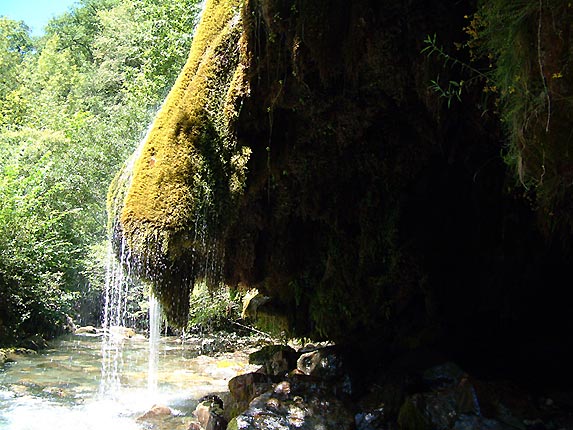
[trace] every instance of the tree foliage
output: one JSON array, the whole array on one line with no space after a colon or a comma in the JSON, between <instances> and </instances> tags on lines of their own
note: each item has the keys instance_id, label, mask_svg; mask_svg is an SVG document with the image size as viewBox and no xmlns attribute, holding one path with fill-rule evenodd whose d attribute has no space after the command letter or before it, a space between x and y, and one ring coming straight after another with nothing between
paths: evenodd
<instances>
[{"instance_id":1,"label":"tree foliage","mask_svg":"<svg viewBox=\"0 0 573 430\"><path fill-rule=\"evenodd\" d=\"M198 12L198 0L81 0L77 5L48 24L42 37L33 38L26 24L0 16L0 343L12 343L35 332L48 336L57 334L69 315L88 323L85 314L98 315L93 309L86 310L85 303L98 304L103 285L101 243L107 239L105 201L110 179L138 143L155 111L185 62Z\"/></svg>"}]
</instances>

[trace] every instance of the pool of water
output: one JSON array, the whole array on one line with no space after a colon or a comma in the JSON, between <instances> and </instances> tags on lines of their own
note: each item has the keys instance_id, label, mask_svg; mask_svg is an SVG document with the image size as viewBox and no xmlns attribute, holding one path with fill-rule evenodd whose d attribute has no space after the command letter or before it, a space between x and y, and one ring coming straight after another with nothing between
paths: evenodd
<instances>
[{"instance_id":1,"label":"pool of water","mask_svg":"<svg viewBox=\"0 0 573 430\"><path fill-rule=\"evenodd\" d=\"M52 342L51 348L34 355L19 356L17 361L0 368L0 430L76 430L187 429L198 399L206 394L226 392L228 380L239 374L254 371L257 367L248 364L248 350L209 356L198 354L194 342L181 343L177 338L161 338L158 347L159 360L153 384L149 385L149 343L143 338L126 339L113 342L102 342L102 338L85 336L67 336ZM173 415L153 420L142 420L138 418L156 404L168 406Z\"/></svg>"}]
</instances>

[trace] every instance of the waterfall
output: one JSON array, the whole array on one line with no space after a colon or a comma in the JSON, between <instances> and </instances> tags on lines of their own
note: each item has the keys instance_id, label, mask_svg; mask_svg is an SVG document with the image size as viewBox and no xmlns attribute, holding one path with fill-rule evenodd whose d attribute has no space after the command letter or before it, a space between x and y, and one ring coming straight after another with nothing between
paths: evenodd
<instances>
[{"instance_id":1,"label":"waterfall","mask_svg":"<svg viewBox=\"0 0 573 430\"><path fill-rule=\"evenodd\" d=\"M100 397L114 398L119 395L121 387L120 378L123 368L123 346L125 330L128 325L127 311L129 292L134 283L129 270L124 268L126 248L125 243L121 243L120 258L116 257L110 240L108 248L105 287L105 303L102 318L103 335L101 348L102 356L100 391Z\"/></svg>"},{"instance_id":2,"label":"waterfall","mask_svg":"<svg viewBox=\"0 0 573 430\"><path fill-rule=\"evenodd\" d=\"M158 384L157 371L158 373L159 351L159 347L161 324L161 312L160 305L156 297L151 293L149 296L149 354L148 377L148 389L150 394L153 395L157 393Z\"/></svg>"},{"instance_id":3,"label":"waterfall","mask_svg":"<svg viewBox=\"0 0 573 430\"><path fill-rule=\"evenodd\" d=\"M153 125L151 122L146 134L130 157L125 163L112 182L108 196L108 226L109 244L105 283L105 303L102 318L102 323L104 334L102 344L102 363L100 389L100 396L115 398L121 389L120 377L123 369L123 346L126 336L126 329L136 322L129 317L134 313L130 308L133 298L134 291L141 291L142 285L134 274L143 272L141 266L136 270L132 267L133 261L130 249L123 233L120 217L128 191L132 182L135 163L140 157ZM152 293L151 288L147 288L149 292L149 340L148 391L153 394L157 393L158 381L159 348L161 321L161 309L158 301ZM192 33L193 38L206 6L206 0L202 0L198 6L198 13ZM145 264L141 261L135 264ZM216 261L211 264L215 267Z\"/></svg>"},{"instance_id":4,"label":"waterfall","mask_svg":"<svg viewBox=\"0 0 573 430\"><path fill-rule=\"evenodd\" d=\"M141 293L142 285L133 275L129 265L128 250L123 239L117 257L111 244L109 246L107 263L105 290L105 303L102 317L103 335L101 350L102 354L102 359L100 389L100 397L114 399L120 395L121 383L120 379L123 369L124 354L123 347L125 342L135 341L128 339L136 333L131 329L135 322L130 316L128 310L133 299L132 295ZM157 391L157 379L159 359L159 347L161 324L161 309L157 299L150 290L148 296L148 323L149 329L148 346L149 350L148 361L148 393L155 395Z\"/></svg>"},{"instance_id":5,"label":"waterfall","mask_svg":"<svg viewBox=\"0 0 573 430\"><path fill-rule=\"evenodd\" d=\"M102 316L103 335L101 349L102 360L99 393L101 398L116 399L120 395L121 387L120 377L123 371L123 344L126 337L130 337L134 333L127 328L135 325L135 320L130 317L129 307L135 293L142 291L142 285L133 275L130 263L129 248L123 235L117 236L118 217L122 207L126 192L132 179L133 167L143 147L143 140L115 178L110 194L108 209L109 224L108 251L106 262L104 305Z\"/></svg>"},{"instance_id":6,"label":"waterfall","mask_svg":"<svg viewBox=\"0 0 573 430\"><path fill-rule=\"evenodd\" d=\"M124 265L127 261L126 248L125 240L122 240L119 259L116 257L113 251L111 241L108 246L108 251L106 268L105 289L105 301L102 325L104 331L109 335L112 331L113 327L124 327L128 324L127 317L127 310L128 294L130 287L134 283L128 265Z\"/></svg>"}]
</instances>

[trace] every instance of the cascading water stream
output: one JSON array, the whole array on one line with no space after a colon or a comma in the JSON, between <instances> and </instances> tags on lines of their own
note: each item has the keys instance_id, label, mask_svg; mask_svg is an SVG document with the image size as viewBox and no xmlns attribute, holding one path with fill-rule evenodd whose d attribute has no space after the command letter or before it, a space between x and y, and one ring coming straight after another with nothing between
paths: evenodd
<instances>
[{"instance_id":1,"label":"cascading water stream","mask_svg":"<svg viewBox=\"0 0 573 430\"><path fill-rule=\"evenodd\" d=\"M105 291L105 302L102 325L103 333L101 349L102 353L101 380L99 393L101 398L113 398L118 395L121 387L120 378L123 367L123 344L122 331L126 326L128 292L133 283L129 271L124 270L122 261L125 257L125 244L122 242L119 260L115 255L110 244L108 251Z\"/></svg>"},{"instance_id":2,"label":"cascading water stream","mask_svg":"<svg viewBox=\"0 0 573 430\"><path fill-rule=\"evenodd\" d=\"M138 282L132 275L130 261L129 248L124 237L116 241L114 250L114 233L116 225L126 192L132 180L134 165L142 150L144 139L126 163L117 180L116 189L108 208L111 225L106 266L105 291L105 301L102 319L103 336L101 349L102 353L101 378L99 392L100 398L113 399L120 395L121 385L120 377L123 370L123 345L126 335L131 335L127 328L133 322L128 319L128 305L132 292L136 290ZM155 360L155 369L157 366L157 360ZM156 346L159 341L154 340Z\"/></svg>"},{"instance_id":3,"label":"cascading water stream","mask_svg":"<svg viewBox=\"0 0 573 430\"><path fill-rule=\"evenodd\" d=\"M158 384L159 347L161 324L161 310L160 305L156 297L151 293L149 297L149 355L148 378L148 390L151 397L153 397L157 394Z\"/></svg>"},{"instance_id":4,"label":"cascading water stream","mask_svg":"<svg viewBox=\"0 0 573 430\"><path fill-rule=\"evenodd\" d=\"M139 283L132 274L130 250L125 238L121 233L122 228L118 220L128 191L132 182L135 163L140 157L153 124L151 124L146 135L126 163L116 179L110 197L109 211L110 231L108 258L105 288L105 305L102 319L104 334L102 344L102 364L100 390L100 397L114 397L118 395L121 388L120 376L123 368L123 347L125 328L129 326L128 315L128 305L132 289ZM158 301L150 290L149 297L149 339L148 390L150 394L156 394L158 390L158 371L161 317L161 309ZM202 0L198 5L198 13L192 33L193 38L199 22L202 18L206 5L206 0ZM215 273L217 261L213 258L211 271ZM208 260L205 265L205 278L209 272ZM203 237L203 247L207 248Z\"/></svg>"}]
</instances>

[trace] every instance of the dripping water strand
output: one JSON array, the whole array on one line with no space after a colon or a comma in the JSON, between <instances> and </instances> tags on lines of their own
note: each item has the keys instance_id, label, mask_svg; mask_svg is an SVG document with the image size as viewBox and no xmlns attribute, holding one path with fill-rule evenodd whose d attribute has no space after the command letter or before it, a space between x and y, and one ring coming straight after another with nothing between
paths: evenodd
<instances>
[{"instance_id":1,"label":"dripping water strand","mask_svg":"<svg viewBox=\"0 0 573 430\"><path fill-rule=\"evenodd\" d=\"M159 353L159 347L161 332L161 310L160 305L155 295L151 292L149 296L149 339L148 390L153 397L157 394L158 388L158 375Z\"/></svg>"}]
</instances>

